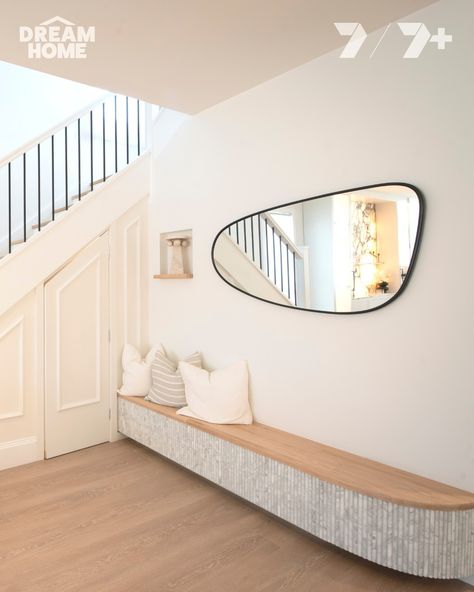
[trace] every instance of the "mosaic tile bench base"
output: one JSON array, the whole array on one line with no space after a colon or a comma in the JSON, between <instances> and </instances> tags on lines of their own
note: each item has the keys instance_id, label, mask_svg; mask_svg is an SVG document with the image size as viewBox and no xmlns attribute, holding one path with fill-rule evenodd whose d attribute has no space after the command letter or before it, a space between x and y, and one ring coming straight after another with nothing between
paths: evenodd
<instances>
[{"instance_id":1,"label":"mosaic tile bench base","mask_svg":"<svg viewBox=\"0 0 474 592\"><path fill-rule=\"evenodd\" d=\"M387 567L415 575L436 578L461 578L474 574L474 510L442 511L404 506L377 499L321 480L314 476L183 423L123 399L119 399L119 431L171 460L321 539L366 559Z\"/></svg>"}]
</instances>

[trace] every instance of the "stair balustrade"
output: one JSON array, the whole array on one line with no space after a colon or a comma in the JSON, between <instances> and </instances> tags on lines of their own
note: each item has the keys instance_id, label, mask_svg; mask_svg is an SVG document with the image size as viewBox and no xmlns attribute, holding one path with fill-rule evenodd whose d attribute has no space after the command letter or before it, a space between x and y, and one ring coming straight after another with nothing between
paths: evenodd
<instances>
[{"instance_id":1,"label":"stair balustrade","mask_svg":"<svg viewBox=\"0 0 474 592\"><path fill-rule=\"evenodd\" d=\"M68 210L141 155L147 149L148 135L148 105L140 100L125 96L109 94L100 101L88 107L57 127L18 150L0 162L0 257L10 254L16 246L22 244L55 220L57 216Z\"/></svg>"}]
</instances>

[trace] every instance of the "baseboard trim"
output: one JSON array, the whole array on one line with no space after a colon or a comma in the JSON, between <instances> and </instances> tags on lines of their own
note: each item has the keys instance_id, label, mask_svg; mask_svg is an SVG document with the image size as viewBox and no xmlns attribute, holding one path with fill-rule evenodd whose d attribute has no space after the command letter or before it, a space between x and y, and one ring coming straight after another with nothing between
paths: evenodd
<instances>
[{"instance_id":1,"label":"baseboard trim","mask_svg":"<svg viewBox=\"0 0 474 592\"><path fill-rule=\"evenodd\" d=\"M38 441L36 436L30 436L28 437L20 438L12 441L0 442L0 470L1 470L33 462L39 460L38 455Z\"/></svg>"}]
</instances>

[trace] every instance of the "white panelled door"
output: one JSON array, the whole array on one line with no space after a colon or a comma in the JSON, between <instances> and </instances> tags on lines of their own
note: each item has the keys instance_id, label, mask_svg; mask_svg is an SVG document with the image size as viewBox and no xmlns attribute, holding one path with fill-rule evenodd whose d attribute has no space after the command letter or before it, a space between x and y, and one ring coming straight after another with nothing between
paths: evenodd
<instances>
[{"instance_id":1,"label":"white panelled door","mask_svg":"<svg viewBox=\"0 0 474 592\"><path fill-rule=\"evenodd\" d=\"M108 392L109 372L109 238L108 231L87 247L45 284L45 457L49 458L107 441L109 437L109 396Z\"/></svg>"}]
</instances>

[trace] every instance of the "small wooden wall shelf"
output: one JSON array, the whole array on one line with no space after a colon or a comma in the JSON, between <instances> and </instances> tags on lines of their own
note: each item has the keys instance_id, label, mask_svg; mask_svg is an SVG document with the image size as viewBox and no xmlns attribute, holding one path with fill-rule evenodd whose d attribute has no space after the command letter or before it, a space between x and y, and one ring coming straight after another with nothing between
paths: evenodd
<instances>
[{"instance_id":1,"label":"small wooden wall shelf","mask_svg":"<svg viewBox=\"0 0 474 592\"><path fill-rule=\"evenodd\" d=\"M186 273L182 274L158 274L153 276L154 279L191 279L193 278L193 274L189 273Z\"/></svg>"}]
</instances>

